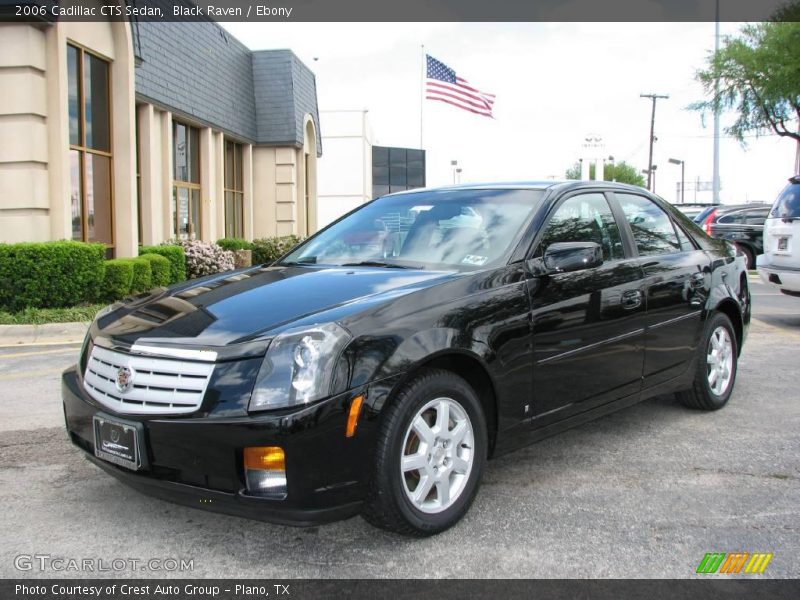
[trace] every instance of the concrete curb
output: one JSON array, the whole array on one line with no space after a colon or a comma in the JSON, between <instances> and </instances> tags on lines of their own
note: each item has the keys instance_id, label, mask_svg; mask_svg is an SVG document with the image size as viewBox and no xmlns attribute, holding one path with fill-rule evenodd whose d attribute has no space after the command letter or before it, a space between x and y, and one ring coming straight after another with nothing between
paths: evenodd
<instances>
[{"instance_id":1,"label":"concrete curb","mask_svg":"<svg viewBox=\"0 0 800 600\"><path fill-rule=\"evenodd\" d=\"M71 323L58 323L34 325L0 325L0 346L35 345L43 344L48 345L55 344L78 343L82 342L90 323L86 322L73 322Z\"/></svg>"}]
</instances>

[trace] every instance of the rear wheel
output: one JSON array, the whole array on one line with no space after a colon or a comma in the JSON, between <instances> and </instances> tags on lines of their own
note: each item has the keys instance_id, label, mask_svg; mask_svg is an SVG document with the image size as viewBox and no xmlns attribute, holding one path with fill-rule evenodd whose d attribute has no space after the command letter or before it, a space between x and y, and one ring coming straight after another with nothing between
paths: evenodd
<instances>
[{"instance_id":1,"label":"rear wheel","mask_svg":"<svg viewBox=\"0 0 800 600\"><path fill-rule=\"evenodd\" d=\"M440 369L431 369L423 372L405 385L387 411L377 440L374 467L363 515L366 520L376 526L407 535L422 536L436 534L454 525L468 510L477 492L487 452L486 423L478 397L466 381L454 374Z\"/></svg>"},{"instance_id":2,"label":"rear wheel","mask_svg":"<svg viewBox=\"0 0 800 600\"><path fill-rule=\"evenodd\" d=\"M714 313L706 323L703 339L697 350L697 370L692 388L678 394L678 398L688 407L703 410L716 410L723 407L728 402L734 386L738 363L738 352L736 336L730 319L724 313Z\"/></svg>"}]
</instances>

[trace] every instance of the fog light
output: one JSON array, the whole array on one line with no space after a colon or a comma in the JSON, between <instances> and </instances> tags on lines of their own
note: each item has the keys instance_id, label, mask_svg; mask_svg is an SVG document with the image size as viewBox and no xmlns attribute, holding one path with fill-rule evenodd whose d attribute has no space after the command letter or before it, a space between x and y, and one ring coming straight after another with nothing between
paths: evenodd
<instances>
[{"instance_id":1,"label":"fog light","mask_svg":"<svg viewBox=\"0 0 800 600\"><path fill-rule=\"evenodd\" d=\"M287 495L287 483L285 469L285 455L283 449L279 447L246 447L243 453L246 487L248 493L265 497L281 499Z\"/></svg>"}]
</instances>

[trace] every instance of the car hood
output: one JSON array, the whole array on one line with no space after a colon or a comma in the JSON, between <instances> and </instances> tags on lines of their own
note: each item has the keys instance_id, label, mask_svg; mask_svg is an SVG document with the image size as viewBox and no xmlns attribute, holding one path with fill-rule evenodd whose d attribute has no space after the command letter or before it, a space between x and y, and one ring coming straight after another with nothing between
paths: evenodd
<instances>
[{"instance_id":1,"label":"car hood","mask_svg":"<svg viewBox=\"0 0 800 600\"><path fill-rule=\"evenodd\" d=\"M238 344L269 336L273 332L299 321L308 321L326 311L347 305L357 312L361 303L370 306L438 284L458 276L459 272L427 271L378 268L310 267L260 267L213 276L136 298L99 317L93 327L94 333L118 345L127 346L149 343L217 347Z\"/></svg>"}]
</instances>

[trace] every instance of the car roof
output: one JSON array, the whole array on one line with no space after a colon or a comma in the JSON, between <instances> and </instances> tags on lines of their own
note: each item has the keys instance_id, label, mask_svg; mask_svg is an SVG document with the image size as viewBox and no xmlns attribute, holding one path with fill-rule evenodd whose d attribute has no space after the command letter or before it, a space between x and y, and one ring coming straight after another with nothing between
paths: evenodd
<instances>
[{"instance_id":1,"label":"car roof","mask_svg":"<svg viewBox=\"0 0 800 600\"><path fill-rule=\"evenodd\" d=\"M768 209L772 206L769 204L759 202L761 203L753 203L734 205L726 205L722 204L717 206L717 215L724 214L730 212L747 209Z\"/></svg>"},{"instance_id":2,"label":"car roof","mask_svg":"<svg viewBox=\"0 0 800 600\"><path fill-rule=\"evenodd\" d=\"M388 194L390 196L423 192L444 191L503 189L532 190L544 190L557 187L566 189L586 187L635 191L650 194L644 188L617 182L589 180L549 180L515 181L487 182L483 183L469 183L412 189Z\"/></svg>"}]
</instances>

